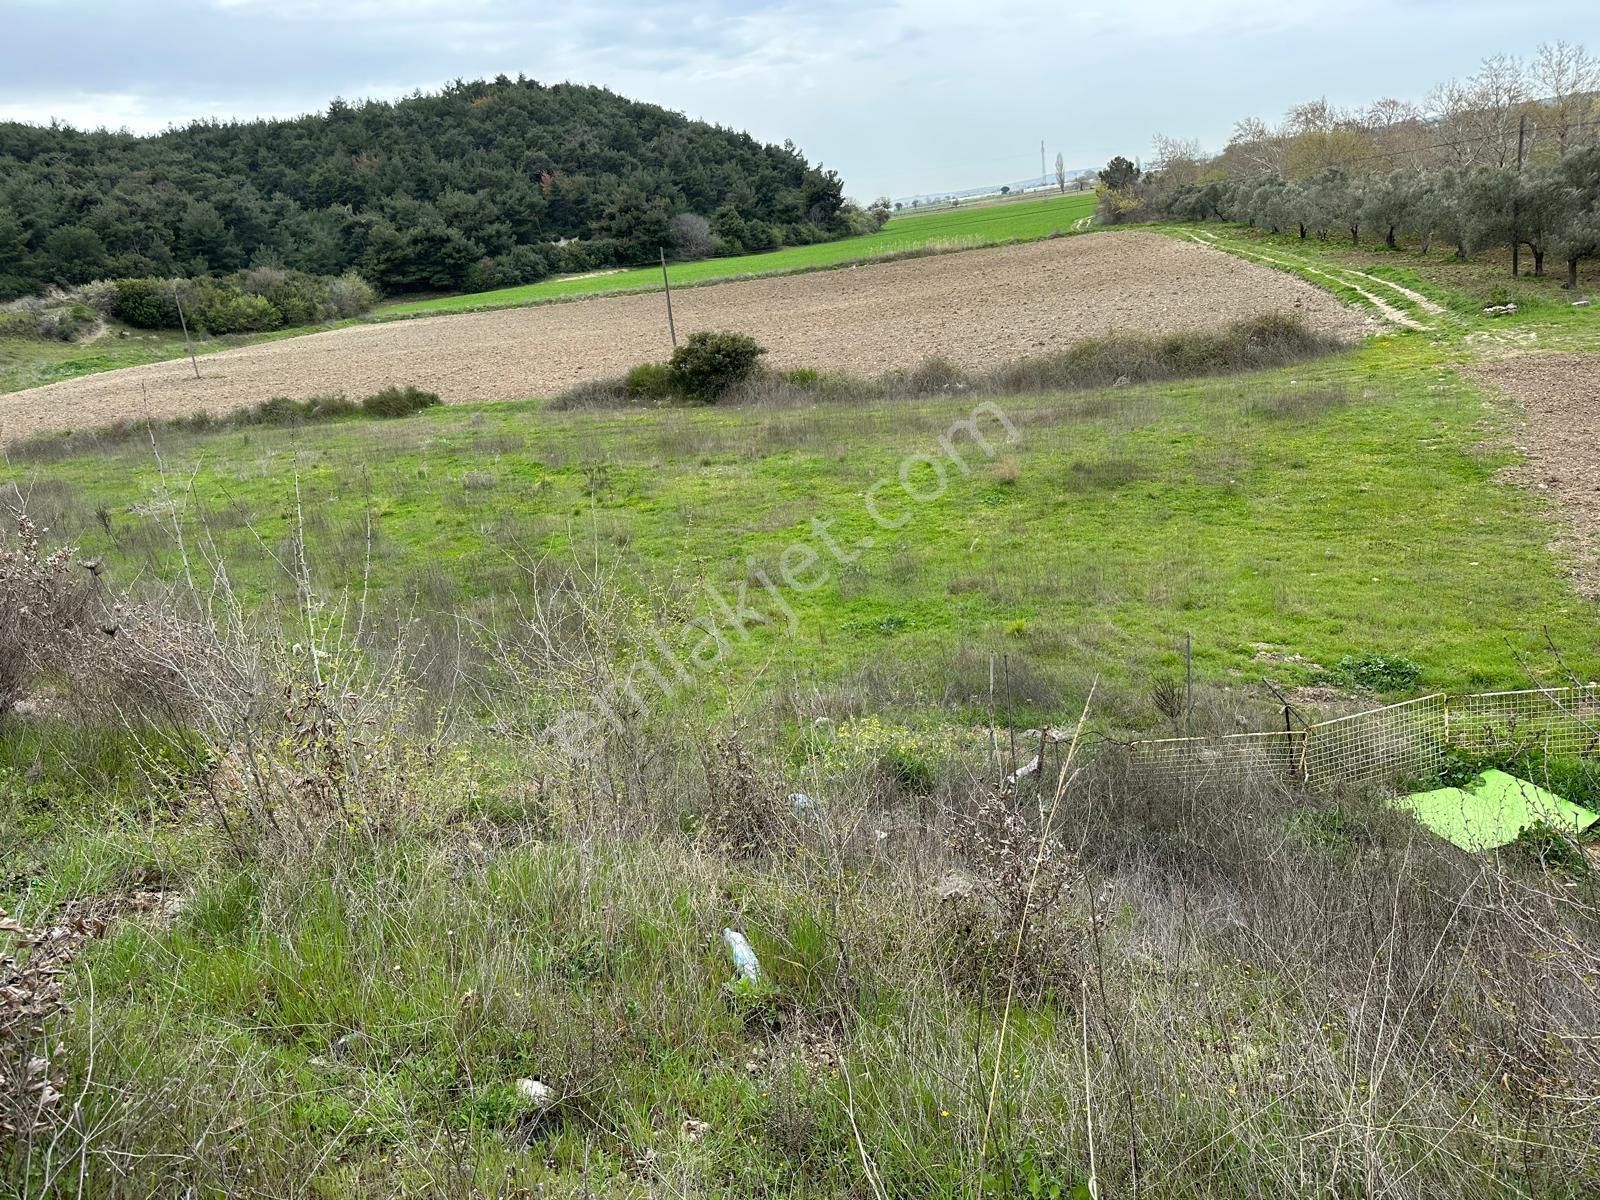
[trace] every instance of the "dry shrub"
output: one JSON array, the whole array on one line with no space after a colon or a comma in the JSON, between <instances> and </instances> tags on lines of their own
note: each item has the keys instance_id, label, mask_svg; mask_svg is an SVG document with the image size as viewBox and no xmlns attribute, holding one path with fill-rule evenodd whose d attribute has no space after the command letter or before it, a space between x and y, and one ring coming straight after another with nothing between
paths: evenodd
<instances>
[{"instance_id":1,"label":"dry shrub","mask_svg":"<svg viewBox=\"0 0 1600 1200\"><path fill-rule=\"evenodd\" d=\"M26 515L14 510L16 545L0 551L0 716L9 711L35 681L50 673L71 669L81 659L94 602L89 575L78 566L73 548L67 545L47 552L43 543L43 532Z\"/></svg>"},{"instance_id":2,"label":"dry shrub","mask_svg":"<svg viewBox=\"0 0 1600 1200\"><path fill-rule=\"evenodd\" d=\"M434 799L471 789L471 773L461 764L443 762L432 728L422 732L418 696L391 675L371 680L358 691L353 678L305 671L306 652L270 655L263 665L264 693L240 697L249 703L218 702L206 734L215 748L213 764L199 782L199 790L240 858L305 856L348 837L368 846L425 829Z\"/></svg>"},{"instance_id":3,"label":"dry shrub","mask_svg":"<svg viewBox=\"0 0 1600 1200\"><path fill-rule=\"evenodd\" d=\"M348 831L371 837L399 828L431 791L434 745L410 732L417 723L417 696L398 681L405 655L397 652L387 671L367 669L358 655L339 646L289 646L248 626L236 610L209 619L180 586L136 601L126 596L109 601L98 586L97 563L80 564L73 546L46 550L42 530L18 511L16 546L0 554L0 717L30 691L43 691L65 710L91 723L136 715L194 729L210 745L213 762L200 787L240 857L309 849Z\"/></svg>"},{"instance_id":4,"label":"dry shrub","mask_svg":"<svg viewBox=\"0 0 1600 1200\"><path fill-rule=\"evenodd\" d=\"M208 626L183 619L172 606L136 603L125 597L108 603L98 582L98 561L79 562L77 547L68 544L47 550L43 530L24 513L14 509L15 545L0 551L0 717L12 709L31 689L48 689L55 698L85 715L136 712L190 721L224 695L234 702L248 687Z\"/></svg>"},{"instance_id":5,"label":"dry shrub","mask_svg":"<svg viewBox=\"0 0 1600 1200\"><path fill-rule=\"evenodd\" d=\"M971 809L953 814L951 847L967 867L967 874L951 874L940 886L939 901L946 911L946 933L950 951L947 968L953 983L965 992L1000 1000L1011 987L1019 999L1068 991L1078 978L1087 934L1071 910L1071 892L1081 877L1077 860L1059 840L1041 812L1030 820L1013 788L1001 786L979 794Z\"/></svg>"},{"instance_id":6,"label":"dry shrub","mask_svg":"<svg viewBox=\"0 0 1600 1200\"><path fill-rule=\"evenodd\" d=\"M699 833L700 840L705 847L730 857L746 858L759 856L769 849L782 827L783 819L777 789L761 775L739 733L734 731L716 742L704 759L707 792Z\"/></svg>"}]
</instances>

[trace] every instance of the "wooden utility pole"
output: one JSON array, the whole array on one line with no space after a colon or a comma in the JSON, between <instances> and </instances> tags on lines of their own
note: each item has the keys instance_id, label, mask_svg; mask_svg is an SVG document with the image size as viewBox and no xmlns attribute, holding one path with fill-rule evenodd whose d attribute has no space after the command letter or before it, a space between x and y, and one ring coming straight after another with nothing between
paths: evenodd
<instances>
[{"instance_id":1,"label":"wooden utility pole","mask_svg":"<svg viewBox=\"0 0 1600 1200\"><path fill-rule=\"evenodd\" d=\"M675 350L677 346L670 289L670 282L668 275L664 247L660 251L666 302L667 316L672 344Z\"/></svg>"},{"instance_id":2,"label":"wooden utility pole","mask_svg":"<svg viewBox=\"0 0 1600 1200\"><path fill-rule=\"evenodd\" d=\"M196 357L193 349L175 282L172 286L172 294L179 318L185 341L186 349L190 358L194 376L198 381L200 377Z\"/></svg>"},{"instance_id":3,"label":"wooden utility pole","mask_svg":"<svg viewBox=\"0 0 1600 1200\"><path fill-rule=\"evenodd\" d=\"M1525 112L1519 116L1515 188L1513 199L1512 224L1511 272L1514 278L1519 275L1520 257L1520 182L1524 161L1527 117Z\"/></svg>"}]
</instances>

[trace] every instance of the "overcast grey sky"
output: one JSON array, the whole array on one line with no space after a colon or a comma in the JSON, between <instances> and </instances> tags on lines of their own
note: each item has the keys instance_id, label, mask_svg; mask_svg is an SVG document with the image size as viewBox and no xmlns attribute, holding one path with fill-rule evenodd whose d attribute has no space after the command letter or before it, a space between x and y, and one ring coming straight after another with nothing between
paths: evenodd
<instances>
[{"instance_id":1,"label":"overcast grey sky","mask_svg":"<svg viewBox=\"0 0 1600 1200\"><path fill-rule=\"evenodd\" d=\"M1220 147L1237 117L1278 115L1293 102L1324 95L1336 104L1361 104L1382 94L1420 100L1434 82L1471 72L1483 56L1501 50L1528 56L1538 42L1563 38L1600 50L1600 0L1519 0L1512 9L1502 0L1106 0L1083 4L1028 0L819 0L524 3L496 0L0 0L0 118L153 131L200 116L288 115L322 109L329 98L394 97L452 79L505 74L594 83L775 141L791 138L810 156L840 171L852 196L955 189L1036 174L1040 139L1074 166L1098 164L1113 154L1146 155L1155 130Z\"/></svg>"}]
</instances>

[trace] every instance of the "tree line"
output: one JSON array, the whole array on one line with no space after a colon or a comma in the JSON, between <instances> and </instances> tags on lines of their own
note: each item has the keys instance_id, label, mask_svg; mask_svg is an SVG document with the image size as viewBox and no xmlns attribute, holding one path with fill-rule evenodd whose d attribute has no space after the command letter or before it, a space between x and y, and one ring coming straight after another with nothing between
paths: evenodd
<instances>
[{"instance_id":1,"label":"tree line","mask_svg":"<svg viewBox=\"0 0 1600 1200\"><path fill-rule=\"evenodd\" d=\"M1099 174L1097 216L1104 224L1145 219L1230 220L1306 237L1380 240L1393 249L1403 237L1427 252L1436 242L1451 245L1460 258L1494 245L1511 247L1513 272L1521 272L1525 249L1535 275L1545 275L1547 255L1564 264L1567 287L1577 287L1581 263L1600 256L1600 63L1582 46L1558 42L1541 46L1531 63L1505 54L1488 57L1473 76L1436 86L1421 105L1385 98L1361 110L1340 110L1321 100L1294 106L1277 126L1255 119L1240 121L1224 151L1208 156L1193 142L1158 135L1150 169L1119 156Z\"/></svg>"},{"instance_id":2,"label":"tree line","mask_svg":"<svg viewBox=\"0 0 1600 1200\"><path fill-rule=\"evenodd\" d=\"M754 251L837 238L882 222L844 202L839 175L810 163L792 143L776 146L596 87L501 78L453 83L438 94L416 94L397 102L331 103L326 112L288 120L200 121L153 136L0 122L0 299L107 278L223 275L263 265L328 277L354 270L385 291L459 290L529 283L549 273L651 262L663 249L686 256Z\"/></svg>"}]
</instances>

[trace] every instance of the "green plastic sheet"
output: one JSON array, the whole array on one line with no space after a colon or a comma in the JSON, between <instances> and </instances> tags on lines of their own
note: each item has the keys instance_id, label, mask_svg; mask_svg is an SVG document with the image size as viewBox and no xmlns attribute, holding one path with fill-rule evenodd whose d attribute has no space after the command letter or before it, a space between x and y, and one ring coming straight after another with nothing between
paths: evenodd
<instances>
[{"instance_id":1,"label":"green plastic sheet","mask_svg":"<svg viewBox=\"0 0 1600 1200\"><path fill-rule=\"evenodd\" d=\"M1600 815L1520 778L1498 770L1488 770L1465 789L1452 787L1407 795L1396 801L1397 806L1411 811L1424 826L1454 844L1468 851L1486 851L1513 842L1521 832L1540 822L1574 838L1600 820Z\"/></svg>"}]
</instances>

